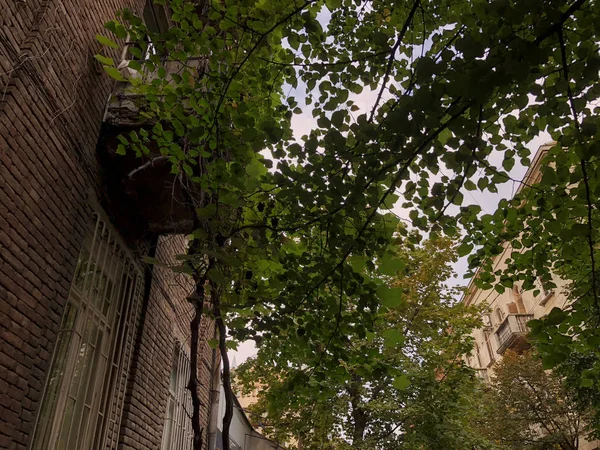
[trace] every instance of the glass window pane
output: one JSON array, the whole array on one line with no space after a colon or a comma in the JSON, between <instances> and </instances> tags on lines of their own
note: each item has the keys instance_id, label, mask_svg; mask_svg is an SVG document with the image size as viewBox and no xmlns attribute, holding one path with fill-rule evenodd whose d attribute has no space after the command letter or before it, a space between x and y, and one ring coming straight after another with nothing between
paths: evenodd
<instances>
[{"instance_id":1,"label":"glass window pane","mask_svg":"<svg viewBox=\"0 0 600 450\"><path fill-rule=\"evenodd\" d=\"M69 429L69 426L64 424L70 424L73 416L73 412L75 404L75 400L71 398L68 398L66 407L64 413L62 425L59 438L56 447L59 448L67 448L67 441Z\"/></svg>"},{"instance_id":2,"label":"glass window pane","mask_svg":"<svg viewBox=\"0 0 600 450\"><path fill-rule=\"evenodd\" d=\"M59 332L52 364L50 371L38 420L39 424L36 430L34 442L40 445L34 445L33 449L39 449L43 448L43 443L49 439L51 430L51 420L57 405L58 397L65 371L69 346L72 335L72 330L77 314L77 308L69 302L66 307L61 326L61 330L64 329L69 330Z\"/></svg>"},{"instance_id":3,"label":"glass window pane","mask_svg":"<svg viewBox=\"0 0 600 450\"><path fill-rule=\"evenodd\" d=\"M79 256L47 380L33 439L31 450L63 450L97 448L103 447L107 420L118 423L115 418L121 414L124 393L120 391L116 400L112 395L116 385L115 380L127 371L123 364L129 364L131 348L122 348L125 339L132 339L129 321L136 319L128 311L137 311L141 302L139 290L133 291L133 281L139 274L139 268L133 265L131 260L110 231L110 227L98 217L91 238L87 238ZM111 442L117 441L111 436Z\"/></svg>"}]
</instances>

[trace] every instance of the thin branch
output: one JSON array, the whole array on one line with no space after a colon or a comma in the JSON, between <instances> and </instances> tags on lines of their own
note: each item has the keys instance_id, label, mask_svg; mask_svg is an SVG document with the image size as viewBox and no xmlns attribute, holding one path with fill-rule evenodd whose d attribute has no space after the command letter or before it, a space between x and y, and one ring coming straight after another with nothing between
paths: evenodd
<instances>
[{"instance_id":1,"label":"thin branch","mask_svg":"<svg viewBox=\"0 0 600 450\"><path fill-rule=\"evenodd\" d=\"M556 32L557 33L561 32L563 24L578 10L582 7L586 0L577 0L562 14L560 20L556 22L547 29L533 42L538 45L548 37Z\"/></svg>"},{"instance_id":2,"label":"thin branch","mask_svg":"<svg viewBox=\"0 0 600 450\"><path fill-rule=\"evenodd\" d=\"M381 100L382 96L390 77L396 53L403 40L408 29L411 24L417 9L420 4L420 0L416 0L413 5L401 30L397 40L391 50L382 85L380 89L375 103L371 111L369 122L372 122Z\"/></svg>"},{"instance_id":3,"label":"thin branch","mask_svg":"<svg viewBox=\"0 0 600 450\"><path fill-rule=\"evenodd\" d=\"M357 241L366 230L377 213L379 208L385 201L396 189L396 185L408 171L413 161L417 158L421 151L435 139L442 131L448 127L450 123L460 116L470 107L467 104L443 124L425 140L421 144L412 154L408 160L404 161L403 166L399 171L390 184L390 187L387 189L374 207L356 236ZM300 307L312 294L317 289L324 283L343 265L354 249L352 244L335 267L309 290L295 308L293 312L294 314ZM392 167L399 164L401 162L396 160L384 166L378 171L378 175L388 170ZM367 184L367 187L378 177L374 176Z\"/></svg>"},{"instance_id":4,"label":"thin branch","mask_svg":"<svg viewBox=\"0 0 600 450\"><path fill-rule=\"evenodd\" d=\"M127 175L130 179L137 173L145 169L150 166L154 167L154 163L163 161L168 159L170 157L168 156L160 156L151 159L147 162L139 167L133 170Z\"/></svg>"},{"instance_id":5,"label":"thin branch","mask_svg":"<svg viewBox=\"0 0 600 450\"><path fill-rule=\"evenodd\" d=\"M476 158L476 152L478 148L481 138L481 126L482 122L483 106L480 105L480 108L478 116L478 121L476 129L472 151L472 159L470 159L466 166L456 191L448 202L442 209L433 221L435 224L445 213L445 212L450 205L453 204L457 196L462 188L467 177L470 169L473 163Z\"/></svg>"},{"instance_id":6,"label":"thin branch","mask_svg":"<svg viewBox=\"0 0 600 450\"><path fill-rule=\"evenodd\" d=\"M580 163L586 195L587 211L587 220L588 230L587 237L591 266L592 288L595 308L598 316L596 320L600 321L600 304L599 304L596 274L595 249L595 244L593 236L593 221L592 214L594 205L591 200L591 196L589 182L589 178L585 160L581 157ZM570 78L567 64L566 49L562 28L558 32L564 76L567 87L567 92L572 113L577 130L579 131L580 127L576 107L574 102L573 93L570 84Z\"/></svg>"},{"instance_id":7,"label":"thin branch","mask_svg":"<svg viewBox=\"0 0 600 450\"><path fill-rule=\"evenodd\" d=\"M459 36L466 27L465 25L461 25L451 39L447 42L443 48L439 50L434 60L436 63L442 55L442 52L450 47L452 44Z\"/></svg>"},{"instance_id":8,"label":"thin branch","mask_svg":"<svg viewBox=\"0 0 600 450\"><path fill-rule=\"evenodd\" d=\"M361 62L387 54L389 54L393 49L387 49L374 53L370 54L350 60L343 60L332 62L324 62L302 63L286 63L265 58L262 57L258 58L271 64L278 65L286 67L301 67L306 68L333 67L343 65L347 65L355 63Z\"/></svg>"},{"instance_id":9,"label":"thin branch","mask_svg":"<svg viewBox=\"0 0 600 450\"><path fill-rule=\"evenodd\" d=\"M225 412L223 417L222 440L223 450L230 450L229 437L230 427L233 415L233 399L234 395L231 385L230 365L226 345L226 329L220 307L220 301L219 296L216 292L216 287L211 281L211 286L215 286L210 291L214 295L213 302L213 308L215 319L219 332L219 349L223 365L223 371L222 378L225 397Z\"/></svg>"},{"instance_id":10,"label":"thin branch","mask_svg":"<svg viewBox=\"0 0 600 450\"><path fill-rule=\"evenodd\" d=\"M198 393L198 359L199 337L199 330L202 318L205 298L205 284L208 274L208 267L204 274L196 283L194 293L187 298L194 305L194 316L190 324L190 330L191 334L190 341L190 376L187 387L191 395L192 409L193 450L202 450L202 429L200 425L200 410L201 402Z\"/></svg>"},{"instance_id":11,"label":"thin branch","mask_svg":"<svg viewBox=\"0 0 600 450\"><path fill-rule=\"evenodd\" d=\"M213 123L211 127L211 131L215 127L218 120L218 114L230 86L233 81L237 76L245 64L260 45L265 37L275 30L277 28L288 21L292 17L301 11L309 5L317 1L318 0L308 0L300 6L295 9L281 20L275 24L260 37L252 48L247 52L245 57L233 72L231 76L229 77L217 104L215 110Z\"/></svg>"}]
</instances>

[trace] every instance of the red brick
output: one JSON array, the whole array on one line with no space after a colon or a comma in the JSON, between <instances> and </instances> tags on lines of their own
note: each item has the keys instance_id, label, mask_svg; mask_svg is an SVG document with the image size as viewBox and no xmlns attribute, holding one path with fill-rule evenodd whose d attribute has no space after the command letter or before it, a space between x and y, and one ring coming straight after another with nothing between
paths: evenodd
<instances>
[{"instance_id":1,"label":"red brick","mask_svg":"<svg viewBox=\"0 0 600 450\"><path fill-rule=\"evenodd\" d=\"M112 83L96 66L91 56L101 49L94 35L104 32L102 24L113 18L116 10L128 6L139 12L146 0L67 1L64 5L41 0L14 2L0 1L0 28L5 39L0 46L0 73L0 91L4 97L0 104L0 278L0 388L4 396L0 400L0 448L26 449L30 446L35 420L78 255L91 220L90 192L103 193L95 150L104 108ZM127 389L120 399L124 401L121 441L122 448L139 450L160 447L174 341L186 342L191 311L186 298L192 286L189 282L163 268L156 267L143 322L141 309L133 319L135 332L125 344L137 350L132 357ZM201 345L199 372L201 377L199 390L203 405L208 405L212 351L207 345ZM166 261L185 251L187 243L181 236L163 238L156 255ZM133 236L137 242L131 245L136 254L145 254L150 244L139 236ZM214 324L204 320L201 335L205 339L213 336ZM208 408L202 408L202 427L208 427ZM119 58L115 50L111 56Z\"/></svg>"}]
</instances>

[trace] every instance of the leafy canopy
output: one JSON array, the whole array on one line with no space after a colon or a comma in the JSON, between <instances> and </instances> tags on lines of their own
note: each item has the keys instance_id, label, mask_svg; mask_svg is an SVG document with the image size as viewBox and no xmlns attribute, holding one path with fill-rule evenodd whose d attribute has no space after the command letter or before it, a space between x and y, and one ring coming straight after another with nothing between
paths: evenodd
<instances>
[{"instance_id":1,"label":"leafy canopy","mask_svg":"<svg viewBox=\"0 0 600 450\"><path fill-rule=\"evenodd\" d=\"M491 383L485 390L481 399L480 417L476 420L477 426L481 433L492 441L498 442L501 448L520 450L530 450L555 448L565 450L577 450L583 437L590 439L587 422L589 418L589 409L579 407L574 390L564 383L562 377L554 372L544 371L540 357L532 350L519 354L509 350L495 368Z\"/></svg>"},{"instance_id":2,"label":"leafy canopy","mask_svg":"<svg viewBox=\"0 0 600 450\"><path fill-rule=\"evenodd\" d=\"M346 358L344 335L364 337L375 329L379 309L396 305L383 280L388 266L403 263L388 248L399 220L389 211L397 201L409 214L412 225L430 233L454 236L467 229L461 255L481 247L471 264L484 266L488 281L496 277L531 280L531 274L548 279L549 270L560 267L573 282L573 307L558 320L534 325L548 367L579 347L598 352L598 209L600 191L597 135L599 16L596 0L471 0L358 1L350 0L227 0L201 2L170 0L172 26L162 34L150 31L140 18L127 11L106 26L119 38L136 44L128 46L129 67L138 75L121 72L109 56L97 56L108 74L118 80L128 80L139 97L140 129L122 137L119 152L133 151L143 158L166 157L197 218L191 251L181 269L191 271L198 281L210 279L211 298L219 300L230 331L238 339L293 336L300 325L319 346L298 347L294 356L322 362ZM531 163L527 143L544 130L557 142L545 161L540 188L504 204L494 215L481 215L481 207L465 202L464 191L496 192L499 184L510 181L509 172L516 162ZM501 275L486 264L507 238L525 249ZM317 121L311 133L294 137L290 120L304 108ZM582 377L582 383L600 373L598 362ZM109 48L117 45L109 38L99 38ZM344 306L351 297L355 308ZM358 105L367 97L367 109Z\"/></svg>"},{"instance_id":3,"label":"leafy canopy","mask_svg":"<svg viewBox=\"0 0 600 450\"><path fill-rule=\"evenodd\" d=\"M308 359L299 349L319 344L315 335L308 336L297 327L295 336L273 336L264 343L257 356L236 369L236 379L242 393L258 390L258 402L250 407L250 415L275 441L292 443L300 438L304 449L330 448L335 449L462 449L466 447L491 448L486 440L477 435L468 423L473 413L471 392L477 390L479 385L471 369L466 367L461 356L472 349L471 330L480 324L480 310L455 303L456 292L446 286L447 279L452 275L450 266L456 259L455 250L448 239L426 241L423 245L399 244L397 252L406 263L390 273L387 283L397 300L393 306L382 307L375 316L373 331L363 336L351 333L344 336L341 343L346 353L336 361L317 366L317 361ZM356 302L350 299L345 303L345 312L356 307Z\"/></svg>"}]
</instances>

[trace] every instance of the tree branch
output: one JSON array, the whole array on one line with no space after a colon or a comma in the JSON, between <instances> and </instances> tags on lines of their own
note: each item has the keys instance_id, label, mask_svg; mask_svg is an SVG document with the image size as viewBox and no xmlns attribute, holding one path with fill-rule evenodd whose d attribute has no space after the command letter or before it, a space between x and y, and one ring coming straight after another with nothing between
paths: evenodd
<instances>
[{"instance_id":1,"label":"tree branch","mask_svg":"<svg viewBox=\"0 0 600 450\"><path fill-rule=\"evenodd\" d=\"M218 120L218 114L230 86L232 82L239 73L245 64L249 59L253 53L259 46L262 43L263 39L277 28L286 22L292 17L309 5L317 1L318 0L308 0L304 3L295 9L281 20L275 24L260 37L255 44L246 54L244 58L236 68L228 79L219 99L215 110L213 123L211 127L211 131L215 127Z\"/></svg>"},{"instance_id":2,"label":"tree branch","mask_svg":"<svg viewBox=\"0 0 600 450\"><path fill-rule=\"evenodd\" d=\"M166 160L170 157L168 156L160 156L151 159L144 164L133 170L127 175L130 179L137 173L145 169L150 166L154 166L154 163L161 162Z\"/></svg>"},{"instance_id":3,"label":"tree branch","mask_svg":"<svg viewBox=\"0 0 600 450\"><path fill-rule=\"evenodd\" d=\"M595 244L593 236L593 221L592 214L594 205L591 200L591 195L589 183L589 177L587 171L586 162L582 157L580 160L586 196L587 210L587 223L588 227L587 240L589 250L591 267L592 289L594 299L594 303L597 315L597 321L600 321L600 304L599 304L596 274L595 249ZM569 72L567 63L566 48L562 28L559 28L558 34L561 52L561 56L564 76L567 87L567 92L571 109L576 127L579 132L580 129L577 111L574 101L573 94L570 84Z\"/></svg>"},{"instance_id":4,"label":"tree branch","mask_svg":"<svg viewBox=\"0 0 600 450\"><path fill-rule=\"evenodd\" d=\"M420 0L416 0L413 5L401 30L398 38L391 50L382 85L380 89L375 103L371 111L369 122L372 122L376 112L389 79L395 58L396 52L401 44L410 25L411 24L417 9L420 4Z\"/></svg>"},{"instance_id":5,"label":"tree branch","mask_svg":"<svg viewBox=\"0 0 600 450\"><path fill-rule=\"evenodd\" d=\"M229 439L230 426L233 415L233 399L234 395L231 385L230 364L227 352L226 341L226 329L220 308L220 300L216 290L217 287L211 281L211 292L214 296L213 301L213 308L215 319L219 332L219 349L223 365L223 373L222 378L225 397L225 412L223 417L222 440L223 450L230 450Z\"/></svg>"}]
</instances>

